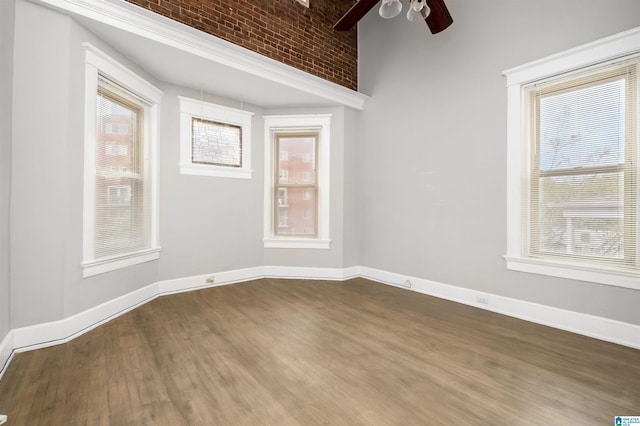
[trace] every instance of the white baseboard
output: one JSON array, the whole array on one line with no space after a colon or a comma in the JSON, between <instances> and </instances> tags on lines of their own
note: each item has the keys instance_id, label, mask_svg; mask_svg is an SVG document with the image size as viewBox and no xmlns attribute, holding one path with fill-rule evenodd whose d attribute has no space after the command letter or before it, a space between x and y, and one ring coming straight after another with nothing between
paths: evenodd
<instances>
[{"instance_id":1,"label":"white baseboard","mask_svg":"<svg viewBox=\"0 0 640 426\"><path fill-rule=\"evenodd\" d=\"M263 276L271 278L286 278L309 279L334 280L341 281L353 278L359 277L360 266L356 266L345 268L310 268L300 267L278 266L265 266L265 272Z\"/></svg>"},{"instance_id":2,"label":"white baseboard","mask_svg":"<svg viewBox=\"0 0 640 426\"><path fill-rule=\"evenodd\" d=\"M67 318L60 320L19 328L13 330L13 351L19 352L47 347L65 343L91 330L100 325L152 300L158 296L158 284L155 283L134 291Z\"/></svg>"},{"instance_id":3,"label":"white baseboard","mask_svg":"<svg viewBox=\"0 0 640 426\"><path fill-rule=\"evenodd\" d=\"M622 345L640 349L640 326L623 322L534 303L445 284L361 266L360 277L410 290L487 310L528 321ZM405 284L408 279L411 288ZM488 303L478 302L479 298Z\"/></svg>"},{"instance_id":4,"label":"white baseboard","mask_svg":"<svg viewBox=\"0 0 640 426\"><path fill-rule=\"evenodd\" d=\"M12 358L14 345L13 342L13 332L10 330L8 333L0 343L0 379L1 379Z\"/></svg>"},{"instance_id":5,"label":"white baseboard","mask_svg":"<svg viewBox=\"0 0 640 426\"><path fill-rule=\"evenodd\" d=\"M359 277L437 297L564 330L635 348L640 349L640 326L636 325L491 294L367 267L356 266L345 268L313 268L278 266L264 266L195 276L157 282L62 320L13 329L0 344L0 379L8 366L13 353L36 349L65 343L119 316L160 296L264 278L289 278L335 280L341 281ZM478 298L488 302L478 303ZM213 282L207 282L207 278L213 278Z\"/></svg>"},{"instance_id":6,"label":"white baseboard","mask_svg":"<svg viewBox=\"0 0 640 426\"><path fill-rule=\"evenodd\" d=\"M162 281L158 282L159 290L159 295L165 295L189 291L218 286L231 284L265 278L264 267L253 267L242 269L201 275ZM209 284L206 279L213 279Z\"/></svg>"}]
</instances>

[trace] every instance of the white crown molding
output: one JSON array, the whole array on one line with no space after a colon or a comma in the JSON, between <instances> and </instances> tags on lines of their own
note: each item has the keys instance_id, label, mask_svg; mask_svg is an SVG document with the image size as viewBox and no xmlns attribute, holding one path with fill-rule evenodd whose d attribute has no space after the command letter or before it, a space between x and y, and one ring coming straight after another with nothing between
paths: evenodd
<instances>
[{"instance_id":1,"label":"white crown molding","mask_svg":"<svg viewBox=\"0 0 640 426\"><path fill-rule=\"evenodd\" d=\"M550 76L560 71L565 72L569 69L583 68L598 63L601 57L610 58L617 58L638 53L640 44L640 26L632 29L579 46L521 65L506 70L502 73L506 78L508 86L525 84L531 81Z\"/></svg>"},{"instance_id":2,"label":"white crown molding","mask_svg":"<svg viewBox=\"0 0 640 426\"><path fill-rule=\"evenodd\" d=\"M315 268L280 266L262 266L161 281L157 282L62 320L24 327L10 331L0 344L0 379L8 366L14 353L27 351L65 343L160 296L266 278L311 279L343 281L358 277L452 301L606 341L640 349L640 325L632 324L519 300L372 268L359 266L343 268ZM215 280L211 283L206 282L209 277ZM477 302L485 299L486 304Z\"/></svg>"},{"instance_id":3,"label":"white crown molding","mask_svg":"<svg viewBox=\"0 0 640 426\"><path fill-rule=\"evenodd\" d=\"M264 79L296 89L357 110L363 109L368 96L341 86L266 57L216 37L124 1L96 0L31 0L37 3L42 4L97 21L183 51Z\"/></svg>"}]
</instances>

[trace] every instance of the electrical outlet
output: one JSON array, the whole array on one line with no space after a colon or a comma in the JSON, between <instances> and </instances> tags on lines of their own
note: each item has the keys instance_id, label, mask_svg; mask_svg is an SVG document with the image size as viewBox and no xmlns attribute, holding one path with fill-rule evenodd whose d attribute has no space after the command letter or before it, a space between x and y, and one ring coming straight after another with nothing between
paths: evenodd
<instances>
[{"instance_id":1,"label":"electrical outlet","mask_svg":"<svg viewBox=\"0 0 640 426\"><path fill-rule=\"evenodd\" d=\"M489 299L486 297L477 296L476 298L476 302L480 304L483 304L488 305L489 303Z\"/></svg>"},{"instance_id":2,"label":"electrical outlet","mask_svg":"<svg viewBox=\"0 0 640 426\"><path fill-rule=\"evenodd\" d=\"M206 278L205 282L208 284L210 284L214 283L214 277L212 276L207 278Z\"/></svg>"},{"instance_id":3,"label":"electrical outlet","mask_svg":"<svg viewBox=\"0 0 640 426\"><path fill-rule=\"evenodd\" d=\"M407 280L403 281L405 282L400 283L400 285L407 288L411 288L412 286L412 285L411 281L407 279Z\"/></svg>"}]
</instances>

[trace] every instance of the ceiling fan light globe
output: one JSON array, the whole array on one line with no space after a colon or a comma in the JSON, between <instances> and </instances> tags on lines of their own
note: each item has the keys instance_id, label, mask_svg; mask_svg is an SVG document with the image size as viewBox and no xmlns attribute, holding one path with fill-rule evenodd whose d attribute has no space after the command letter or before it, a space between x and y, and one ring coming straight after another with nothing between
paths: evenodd
<instances>
[{"instance_id":1,"label":"ceiling fan light globe","mask_svg":"<svg viewBox=\"0 0 640 426\"><path fill-rule=\"evenodd\" d=\"M398 0L383 0L379 10L379 14L381 17L386 19L393 18L400 14L402 10L402 3Z\"/></svg>"},{"instance_id":2,"label":"ceiling fan light globe","mask_svg":"<svg viewBox=\"0 0 640 426\"><path fill-rule=\"evenodd\" d=\"M410 7L406 15L408 21L413 22L420 21L424 19L422 14L421 11L416 10L412 7Z\"/></svg>"},{"instance_id":3,"label":"ceiling fan light globe","mask_svg":"<svg viewBox=\"0 0 640 426\"><path fill-rule=\"evenodd\" d=\"M418 12L422 10L425 6L426 0L411 0L411 8L416 11Z\"/></svg>"}]
</instances>

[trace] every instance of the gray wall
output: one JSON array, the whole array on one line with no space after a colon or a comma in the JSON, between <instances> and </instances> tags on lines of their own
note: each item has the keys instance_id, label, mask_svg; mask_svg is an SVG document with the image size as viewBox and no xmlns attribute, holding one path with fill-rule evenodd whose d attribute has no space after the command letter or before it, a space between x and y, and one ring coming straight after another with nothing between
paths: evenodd
<instances>
[{"instance_id":1,"label":"gray wall","mask_svg":"<svg viewBox=\"0 0 640 426\"><path fill-rule=\"evenodd\" d=\"M0 266L10 265L10 286L0 273L0 337L9 329L62 319L157 281L263 265L322 267L367 266L637 324L640 291L506 271L502 256L505 250L506 182L506 92L501 70L638 25L640 3L633 0L618 0L615 8L606 0L557 2L451 0L454 27L437 36L430 35L422 24L410 24L401 18L384 22L373 12L364 19L360 31L361 90L372 97L361 114L345 108L263 110L255 106L245 106L256 113L253 123L253 180L185 176L178 173L178 95L198 97L199 93L154 80L68 17L24 0L17 0L13 60L11 68L10 16L13 2L1 2L2 27L2 73L13 71L13 99L4 95L12 84L2 78L1 120L0 249L10 242L10 260L6 250L0 252ZM160 240L163 250L159 260L82 280L79 266L82 254L83 64L82 40L93 43L164 90L160 144ZM331 250L299 250L263 249L262 241L264 139L261 114L332 113ZM206 96L206 100L237 107L237 101ZM9 224L5 214L10 205L11 239L6 235ZM11 203L7 171L11 165ZM11 145L7 134L11 125L14 137Z\"/></svg>"},{"instance_id":2,"label":"gray wall","mask_svg":"<svg viewBox=\"0 0 640 426\"><path fill-rule=\"evenodd\" d=\"M26 1L18 0L16 6L13 82L13 134L12 157L10 297L12 328L62 319L157 281L159 264L151 262L84 279L81 275L82 247L83 132L84 126L84 51L80 43L88 40L126 65L151 79L70 18Z\"/></svg>"},{"instance_id":3,"label":"gray wall","mask_svg":"<svg viewBox=\"0 0 640 426\"><path fill-rule=\"evenodd\" d=\"M201 93L163 83L161 88L165 93L163 100L161 116L161 169L160 183L161 193L160 218L162 251L160 261L160 278L165 280L258 266L263 265L262 228L263 200L263 134L262 109L245 103L241 108L253 112L252 123L252 179L223 178L219 177L184 175L179 173L179 96L201 99ZM240 108L240 102L204 94L203 100L234 108Z\"/></svg>"},{"instance_id":4,"label":"gray wall","mask_svg":"<svg viewBox=\"0 0 640 426\"><path fill-rule=\"evenodd\" d=\"M343 107L325 107L323 108L306 108L272 109L265 110L265 114L270 115L293 114L331 114L330 159L330 234L331 245L329 249L286 249L272 248L264 249L264 265L336 268L341 268L344 264L344 241L345 223L344 219L345 193L345 175L354 176L346 170L345 155L345 147L355 144L357 140L347 140L347 129L354 125L352 115L347 115L348 109ZM346 123L347 117L351 118L352 122ZM260 176L261 182L264 182L264 177ZM263 157L259 160L264 162Z\"/></svg>"},{"instance_id":5,"label":"gray wall","mask_svg":"<svg viewBox=\"0 0 640 426\"><path fill-rule=\"evenodd\" d=\"M16 1L14 80L13 84L12 123L14 132L12 160L11 239L10 281L11 297L2 298L5 304L10 300L10 326L14 328L63 319L158 281L265 265L324 267L342 267L347 259L343 245L345 216L353 225L356 221L356 168L345 168L345 138L349 134L349 161L356 161L356 114L343 108L285 109L266 111L257 106L245 105L246 109L255 113L252 124L252 152L253 180L179 175L179 106L177 95L200 99L200 93L164 82L158 82L69 17L25 0ZM160 111L160 243L163 248L159 260L83 279L80 264L82 257L82 222L84 111L84 41L88 41L140 74L165 92ZM331 250L285 250L263 249L264 134L262 114L333 113L331 136ZM351 264L356 264L358 241L355 231L350 229L348 258ZM238 102L205 94L204 100L239 108ZM8 190L3 193L8 205Z\"/></svg>"},{"instance_id":6,"label":"gray wall","mask_svg":"<svg viewBox=\"0 0 640 426\"><path fill-rule=\"evenodd\" d=\"M9 280L9 249L10 239L9 235L10 225L9 217L10 207L11 151L12 86L14 11L14 0L2 0L0 4L0 342L5 338L10 329Z\"/></svg>"},{"instance_id":7,"label":"gray wall","mask_svg":"<svg viewBox=\"0 0 640 426\"><path fill-rule=\"evenodd\" d=\"M358 205L358 167L359 163L358 124L359 112L346 107L345 112L344 161L343 199L343 239L344 243L343 254L343 266L347 267L360 265L361 237Z\"/></svg>"},{"instance_id":8,"label":"gray wall","mask_svg":"<svg viewBox=\"0 0 640 426\"><path fill-rule=\"evenodd\" d=\"M506 246L506 90L502 70L640 25L640 3L636 0L567 0L559 2L554 0L459 0L447 1L455 23L443 33L431 35L422 23L409 24L405 19L382 20L374 13L367 15L360 26L360 90L372 96L360 119L360 211L362 219L362 265L481 291L633 323L640 324L637 307L640 303L640 292L616 287L507 271L503 258Z\"/></svg>"}]
</instances>

